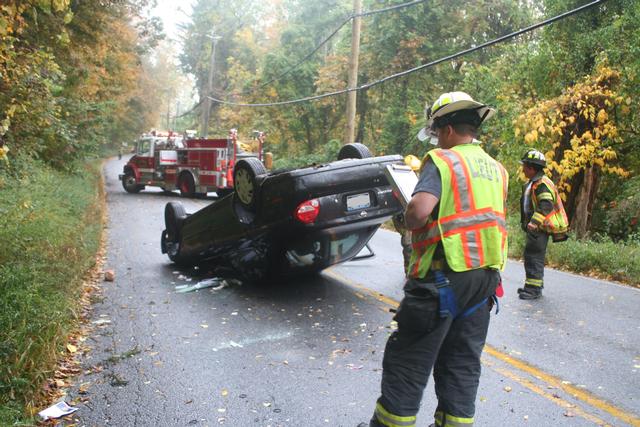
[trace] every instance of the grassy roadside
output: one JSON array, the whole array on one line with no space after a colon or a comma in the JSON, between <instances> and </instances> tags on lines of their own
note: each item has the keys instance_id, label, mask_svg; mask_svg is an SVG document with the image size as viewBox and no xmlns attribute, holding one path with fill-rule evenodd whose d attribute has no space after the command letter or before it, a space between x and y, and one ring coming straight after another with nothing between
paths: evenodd
<instances>
[{"instance_id":1,"label":"grassy roadside","mask_svg":"<svg viewBox=\"0 0 640 427\"><path fill-rule=\"evenodd\" d=\"M591 276L619 281L640 288L640 244L616 242L607 239L602 241L586 240L577 240L571 236L570 240L560 243L553 243L550 239L546 258L548 266L581 274L586 274ZM511 216L508 221L509 241L509 257L517 259L522 259L525 243L525 234L520 228L518 218Z\"/></svg>"},{"instance_id":2,"label":"grassy roadside","mask_svg":"<svg viewBox=\"0 0 640 427\"><path fill-rule=\"evenodd\" d=\"M601 278L619 281L640 288L640 244L615 242L609 240L599 241L585 240L579 241L572 238L565 242L555 244L550 241L547 252L547 265L556 268L580 274L585 274ZM508 220L509 243L509 257L515 259L521 259L523 254L525 242L525 233L521 231L518 218L512 215ZM395 231L392 221L387 221L382 227L388 230Z\"/></svg>"},{"instance_id":3,"label":"grassy roadside","mask_svg":"<svg viewBox=\"0 0 640 427\"><path fill-rule=\"evenodd\" d=\"M0 165L0 243L0 308L0 425L12 425L29 420L23 415L41 395L45 381L50 378L80 309L78 302L81 291L81 279L94 264L100 244L103 206L101 194L100 166L97 162L84 166L74 173L64 173L52 170L43 164L32 160L16 159L11 164L12 173Z\"/></svg>"}]
</instances>

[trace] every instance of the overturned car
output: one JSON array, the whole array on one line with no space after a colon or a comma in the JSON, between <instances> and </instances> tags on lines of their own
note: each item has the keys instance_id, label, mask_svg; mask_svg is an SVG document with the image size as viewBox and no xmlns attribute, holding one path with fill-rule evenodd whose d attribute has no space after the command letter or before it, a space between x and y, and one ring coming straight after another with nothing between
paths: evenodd
<instances>
[{"instance_id":1,"label":"overturned car","mask_svg":"<svg viewBox=\"0 0 640 427\"><path fill-rule=\"evenodd\" d=\"M399 155L372 157L366 146L356 143L345 145L340 151L337 161L298 169L267 172L259 159L247 158L238 162L234 171L235 192L192 214L187 214L180 202L169 202L165 208L165 229L162 233L161 248L174 263L185 266L206 264L220 270L227 270L226 274L246 280L257 281L277 276L315 273L332 265L352 259L363 249L380 225L403 210L384 174L385 165L403 163Z\"/></svg>"}]
</instances>

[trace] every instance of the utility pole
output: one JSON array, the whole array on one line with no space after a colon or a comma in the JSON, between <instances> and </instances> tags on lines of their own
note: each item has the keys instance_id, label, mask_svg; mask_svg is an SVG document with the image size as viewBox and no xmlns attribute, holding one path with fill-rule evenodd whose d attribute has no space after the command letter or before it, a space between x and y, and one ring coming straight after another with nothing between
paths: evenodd
<instances>
[{"instance_id":1,"label":"utility pole","mask_svg":"<svg viewBox=\"0 0 640 427\"><path fill-rule=\"evenodd\" d=\"M176 110L173 122L174 122L173 127L174 130L178 129L177 128L178 118L180 114L180 100L177 100L176 105Z\"/></svg>"},{"instance_id":2,"label":"utility pole","mask_svg":"<svg viewBox=\"0 0 640 427\"><path fill-rule=\"evenodd\" d=\"M170 111L171 105L172 92L170 89L167 93L167 98L168 96L167 103L166 123L166 129L167 131L171 129L171 122L170 115L171 109Z\"/></svg>"},{"instance_id":3,"label":"utility pole","mask_svg":"<svg viewBox=\"0 0 640 427\"><path fill-rule=\"evenodd\" d=\"M206 36L211 39L212 45L212 50L210 60L210 64L208 72L208 77L207 88L205 93L203 113L201 129L201 136L205 138L208 136L208 126L211 109L211 101L210 97L213 90L213 84L215 61L215 57L216 45L221 36L216 36L214 31L212 34Z\"/></svg>"},{"instance_id":4,"label":"utility pole","mask_svg":"<svg viewBox=\"0 0 640 427\"><path fill-rule=\"evenodd\" d=\"M353 0L355 16L352 23L351 54L349 60L348 83L348 89L357 88L358 64L360 38L361 18L360 14L362 10L362 0ZM345 138L345 144L354 142L356 105L357 93L355 90L347 93L347 105L346 114L347 120Z\"/></svg>"}]
</instances>

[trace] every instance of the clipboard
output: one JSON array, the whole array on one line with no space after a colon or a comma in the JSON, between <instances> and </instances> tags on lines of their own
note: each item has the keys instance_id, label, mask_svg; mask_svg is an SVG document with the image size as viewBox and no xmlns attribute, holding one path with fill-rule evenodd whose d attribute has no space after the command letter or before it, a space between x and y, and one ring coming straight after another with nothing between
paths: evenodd
<instances>
[{"instance_id":1,"label":"clipboard","mask_svg":"<svg viewBox=\"0 0 640 427\"><path fill-rule=\"evenodd\" d=\"M405 210L406 210L408 204L412 197L412 194L418 181L418 177L414 171L407 165L394 164L386 166L384 172L398 199Z\"/></svg>"}]
</instances>

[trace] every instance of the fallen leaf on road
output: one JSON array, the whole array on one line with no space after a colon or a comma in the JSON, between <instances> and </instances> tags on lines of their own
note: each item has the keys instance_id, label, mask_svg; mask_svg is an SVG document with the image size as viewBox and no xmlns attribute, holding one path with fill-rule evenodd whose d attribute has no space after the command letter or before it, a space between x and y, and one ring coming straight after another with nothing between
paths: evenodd
<instances>
[{"instance_id":1,"label":"fallen leaf on road","mask_svg":"<svg viewBox=\"0 0 640 427\"><path fill-rule=\"evenodd\" d=\"M271 403L269 402L263 402L263 406L266 407L270 407L271 405Z\"/></svg>"},{"instance_id":2,"label":"fallen leaf on road","mask_svg":"<svg viewBox=\"0 0 640 427\"><path fill-rule=\"evenodd\" d=\"M228 390L226 389L222 389L221 394L223 396L227 396L228 394Z\"/></svg>"},{"instance_id":3,"label":"fallen leaf on road","mask_svg":"<svg viewBox=\"0 0 640 427\"><path fill-rule=\"evenodd\" d=\"M115 278L115 272L112 270L106 270L104 273L104 280L106 281L113 282Z\"/></svg>"},{"instance_id":4,"label":"fallen leaf on road","mask_svg":"<svg viewBox=\"0 0 640 427\"><path fill-rule=\"evenodd\" d=\"M566 417L575 417L575 414L569 411L565 412L563 415Z\"/></svg>"},{"instance_id":5,"label":"fallen leaf on road","mask_svg":"<svg viewBox=\"0 0 640 427\"><path fill-rule=\"evenodd\" d=\"M505 386L504 389L506 392L511 392L512 390L513 389L509 386Z\"/></svg>"},{"instance_id":6,"label":"fallen leaf on road","mask_svg":"<svg viewBox=\"0 0 640 427\"><path fill-rule=\"evenodd\" d=\"M201 324L200 327L205 328L205 329L209 327L207 324Z\"/></svg>"}]
</instances>

